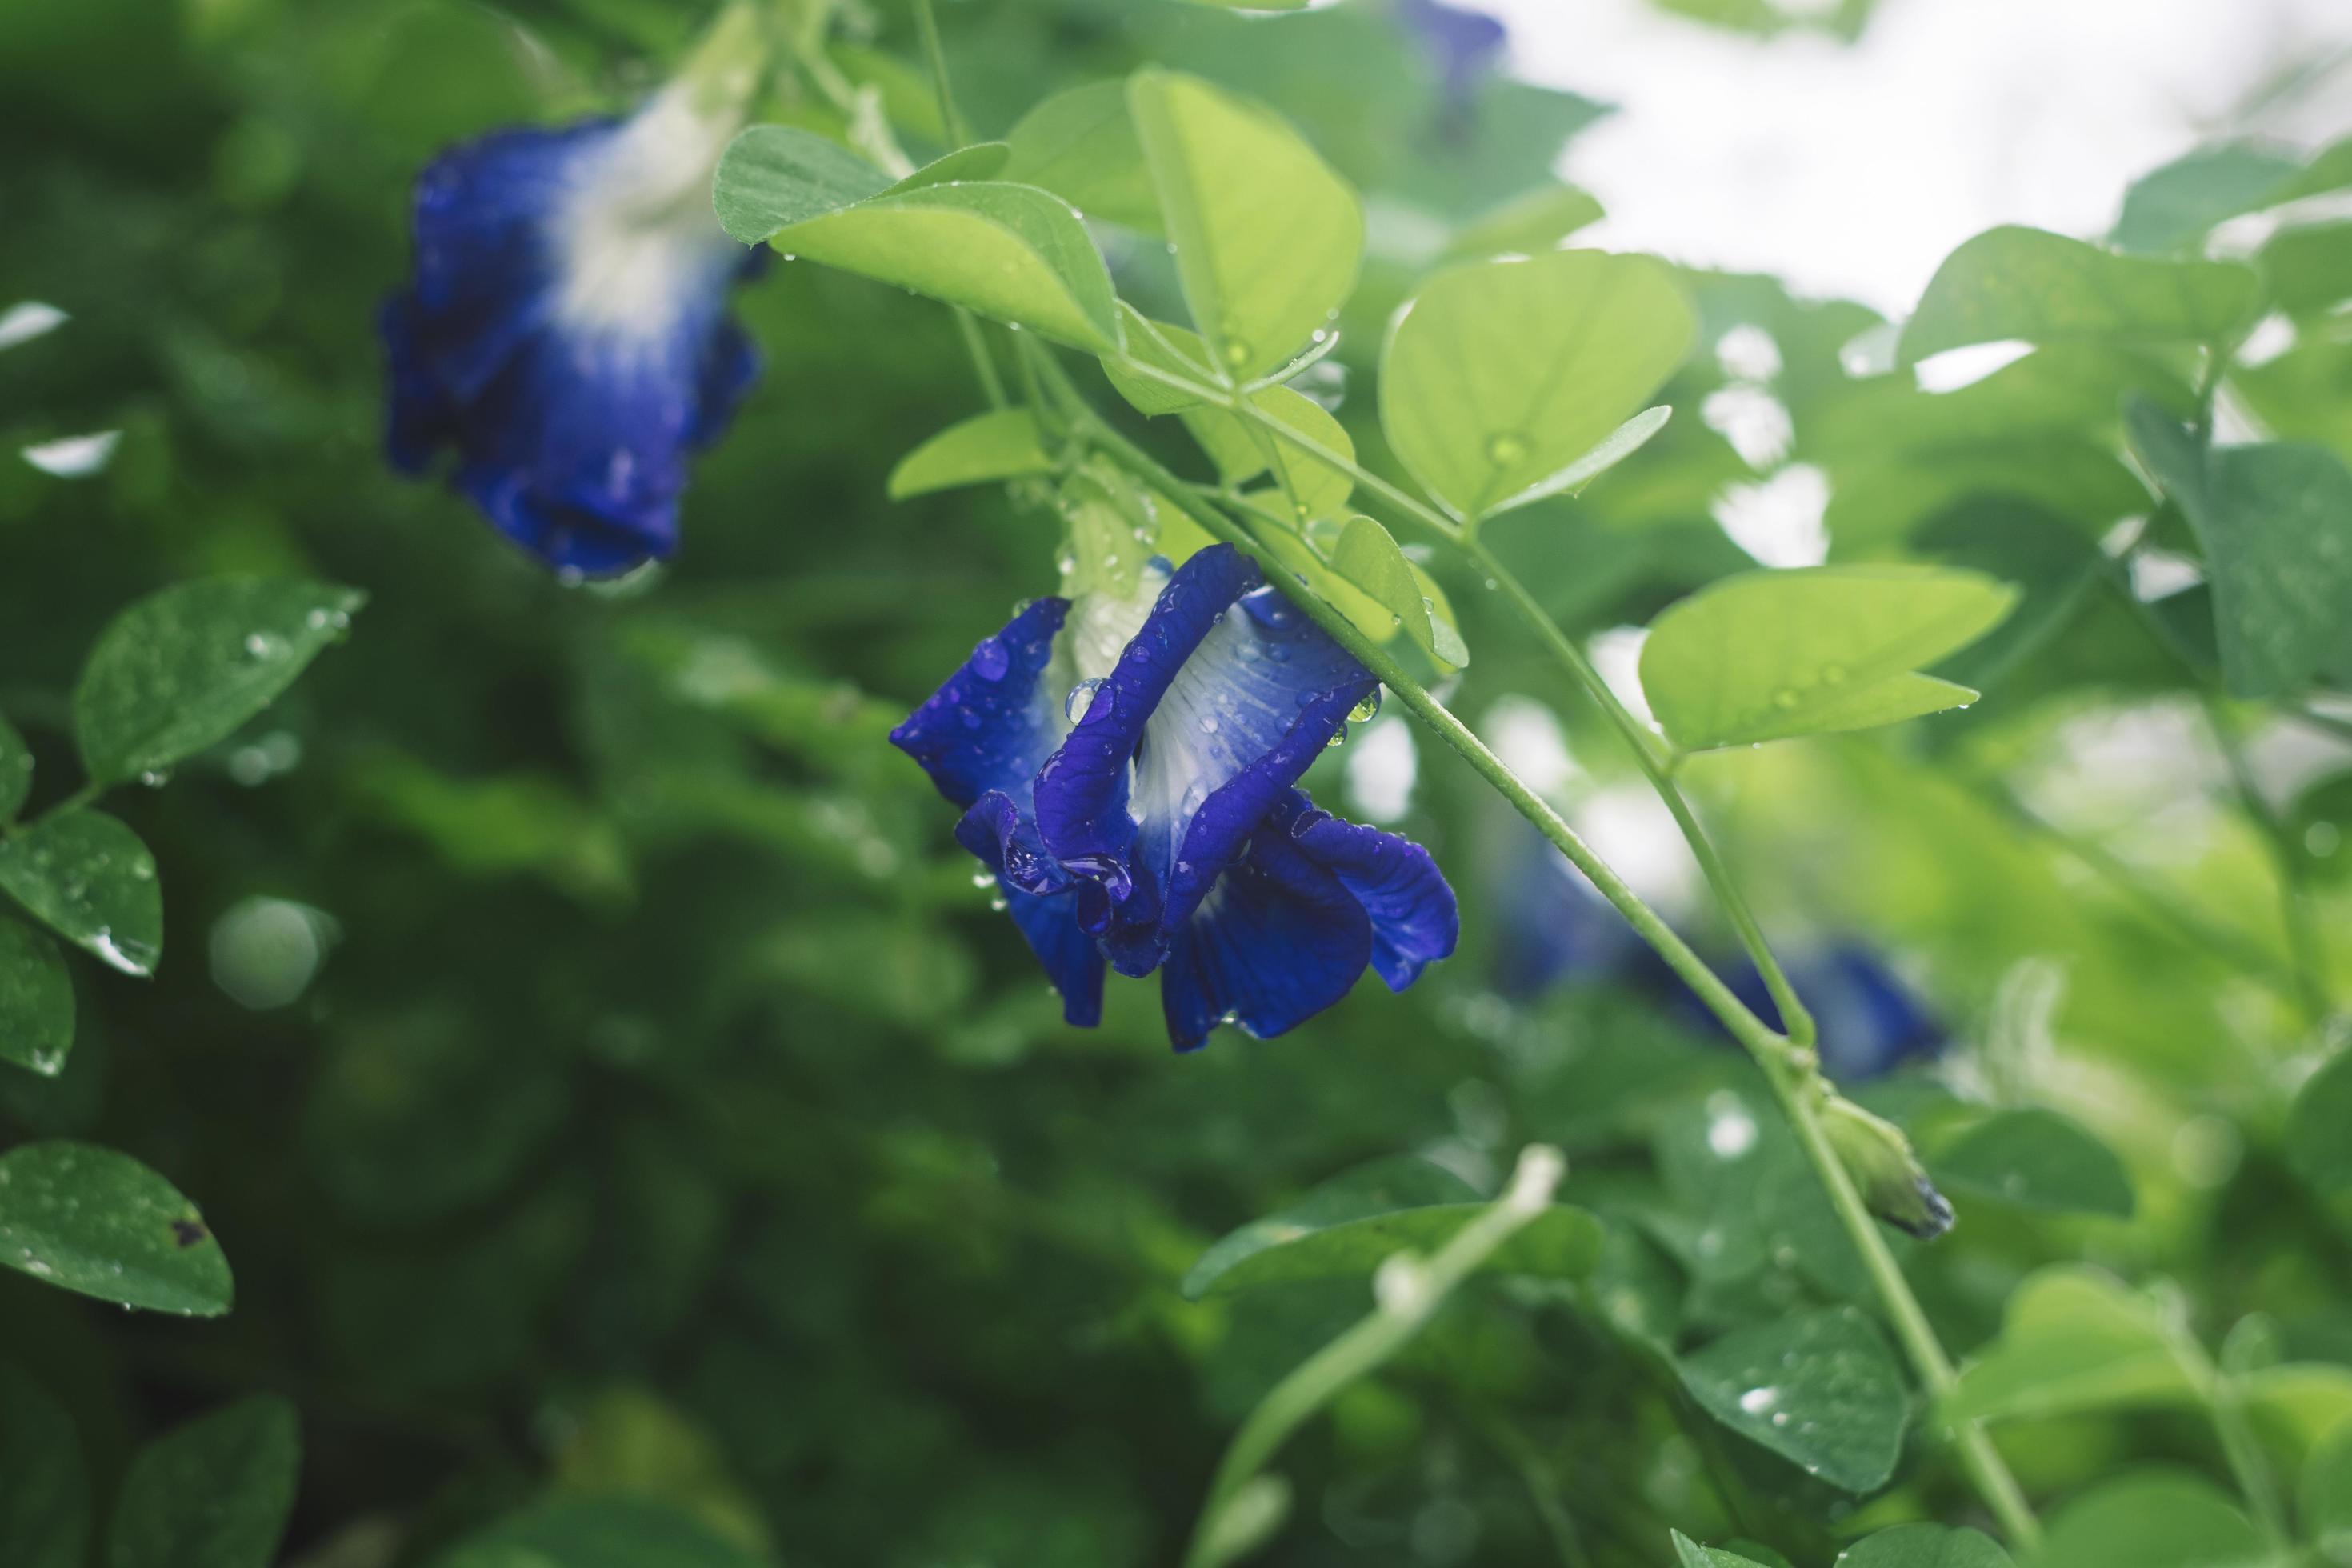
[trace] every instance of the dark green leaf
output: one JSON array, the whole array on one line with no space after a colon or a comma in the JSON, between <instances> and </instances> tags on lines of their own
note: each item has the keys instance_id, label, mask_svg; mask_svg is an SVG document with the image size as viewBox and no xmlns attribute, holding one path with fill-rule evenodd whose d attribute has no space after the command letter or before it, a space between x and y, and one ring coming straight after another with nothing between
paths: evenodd
<instances>
[{"instance_id":1,"label":"dark green leaf","mask_svg":"<svg viewBox=\"0 0 2352 1568\"><path fill-rule=\"evenodd\" d=\"M45 819L14 837L0 840L0 887L56 931L124 973L142 977L152 973L163 948L162 905L153 858L134 833L116 818L84 808Z\"/></svg>"},{"instance_id":2,"label":"dark green leaf","mask_svg":"<svg viewBox=\"0 0 2352 1568\"><path fill-rule=\"evenodd\" d=\"M31 787L34 770L34 758L19 735L4 716L0 716L0 824L12 820L22 807Z\"/></svg>"},{"instance_id":3,"label":"dark green leaf","mask_svg":"<svg viewBox=\"0 0 2352 1568\"><path fill-rule=\"evenodd\" d=\"M2012 1560L1998 1543L1977 1531L1921 1522L1881 1531L1849 1547L1836 1560L1835 1568L2012 1568Z\"/></svg>"},{"instance_id":4,"label":"dark green leaf","mask_svg":"<svg viewBox=\"0 0 2352 1568\"><path fill-rule=\"evenodd\" d=\"M1843 1307L1799 1313L1727 1334L1677 1363L1682 1383L1698 1403L1725 1426L1842 1489L1859 1494L1877 1489L1892 1474L1907 1419L1907 1398L1897 1367L1880 1333L1857 1310Z\"/></svg>"},{"instance_id":5,"label":"dark green leaf","mask_svg":"<svg viewBox=\"0 0 2352 1568\"><path fill-rule=\"evenodd\" d=\"M760 1568L761 1560L674 1507L652 1500L624 1497L561 1498L509 1517L471 1536L432 1560L433 1568Z\"/></svg>"},{"instance_id":6,"label":"dark green leaf","mask_svg":"<svg viewBox=\"0 0 2352 1568\"><path fill-rule=\"evenodd\" d=\"M1022 118L1006 136L1013 153L1002 174L1008 181L1037 186L1062 197L1084 215L1157 234L1162 227L1156 191L1129 109L1125 81L1110 80L1087 85L1045 99Z\"/></svg>"},{"instance_id":7,"label":"dark green leaf","mask_svg":"<svg viewBox=\"0 0 2352 1568\"><path fill-rule=\"evenodd\" d=\"M1964 243L1940 265L1901 337L1898 358L1906 365L1950 348L2018 339L2040 344L2081 341L2127 343L2210 341L2231 334L2249 322L2260 295L2260 281L2252 269L2233 262L2151 260L2117 256L2092 245L2032 228L2008 226L1992 229Z\"/></svg>"},{"instance_id":8,"label":"dark green leaf","mask_svg":"<svg viewBox=\"0 0 2352 1568\"><path fill-rule=\"evenodd\" d=\"M366 595L353 590L301 581L222 576L169 587L131 606L107 627L90 655L74 696L75 728L85 763L92 779L110 784L163 768L226 738L290 685L322 649L340 638Z\"/></svg>"},{"instance_id":9,"label":"dark green leaf","mask_svg":"<svg viewBox=\"0 0 2352 1568\"><path fill-rule=\"evenodd\" d=\"M749 246L762 243L785 227L872 197L891 185L887 175L854 153L820 134L796 127L764 125L744 130L722 154L713 183L713 205L722 227L732 237Z\"/></svg>"},{"instance_id":10,"label":"dark green leaf","mask_svg":"<svg viewBox=\"0 0 2352 1568\"><path fill-rule=\"evenodd\" d=\"M79 1438L67 1412L39 1384L15 1368L0 1366L0 1561L14 1568L82 1568L87 1560L90 1500Z\"/></svg>"},{"instance_id":11,"label":"dark green leaf","mask_svg":"<svg viewBox=\"0 0 2352 1568\"><path fill-rule=\"evenodd\" d=\"M51 1078L63 1068L74 1037L74 1001L70 979L63 958L49 939L18 921L0 916L0 1059Z\"/></svg>"},{"instance_id":12,"label":"dark green leaf","mask_svg":"<svg viewBox=\"0 0 2352 1568\"><path fill-rule=\"evenodd\" d=\"M1024 408L1007 408L973 416L936 434L900 459L887 479L887 494L895 500L943 489L1052 471L1055 462L1045 451L1034 414Z\"/></svg>"},{"instance_id":13,"label":"dark green leaf","mask_svg":"<svg viewBox=\"0 0 2352 1568\"><path fill-rule=\"evenodd\" d=\"M2288 1156L2300 1174L2315 1186L2327 1191L2352 1191L2352 1049L2340 1051L2300 1087L2290 1113L2286 1133Z\"/></svg>"},{"instance_id":14,"label":"dark green leaf","mask_svg":"<svg viewBox=\"0 0 2352 1568\"><path fill-rule=\"evenodd\" d=\"M1755 1560L1727 1550L1702 1546L1677 1531L1671 1531L1680 1568L1763 1568Z\"/></svg>"},{"instance_id":15,"label":"dark green leaf","mask_svg":"<svg viewBox=\"0 0 2352 1568\"><path fill-rule=\"evenodd\" d=\"M2031 1109L1999 1113L1976 1125L1931 1163L1939 1186L1995 1198L2030 1209L2129 1216L2134 1208L2134 1192L2128 1173L2113 1152L2078 1123L2052 1110Z\"/></svg>"},{"instance_id":16,"label":"dark green leaf","mask_svg":"<svg viewBox=\"0 0 2352 1568\"><path fill-rule=\"evenodd\" d=\"M2038 1563L2047 1568L2271 1568L2279 1562L2258 1531L2228 1498L2202 1477L2179 1470L2149 1470L2105 1483L2073 1502L2052 1521Z\"/></svg>"},{"instance_id":17,"label":"dark green leaf","mask_svg":"<svg viewBox=\"0 0 2352 1568\"><path fill-rule=\"evenodd\" d=\"M0 1155L0 1263L64 1288L128 1306L199 1316L216 1316L229 1310L233 1290L228 1263L198 1211L165 1180L129 1155L94 1145L58 1141L22 1144Z\"/></svg>"},{"instance_id":18,"label":"dark green leaf","mask_svg":"<svg viewBox=\"0 0 2352 1568\"><path fill-rule=\"evenodd\" d=\"M108 1558L110 1568L271 1568L295 1499L300 1459L299 1430L294 1407L283 1399L265 1396L247 1399L189 1423L142 1447L131 1463L115 1505Z\"/></svg>"},{"instance_id":19,"label":"dark green leaf","mask_svg":"<svg viewBox=\"0 0 2352 1568\"><path fill-rule=\"evenodd\" d=\"M2347 1425L2317 1446L2305 1462L2300 1481L2298 1501L2305 1531L2323 1557L2331 1564L2352 1565L2352 1425Z\"/></svg>"}]
</instances>

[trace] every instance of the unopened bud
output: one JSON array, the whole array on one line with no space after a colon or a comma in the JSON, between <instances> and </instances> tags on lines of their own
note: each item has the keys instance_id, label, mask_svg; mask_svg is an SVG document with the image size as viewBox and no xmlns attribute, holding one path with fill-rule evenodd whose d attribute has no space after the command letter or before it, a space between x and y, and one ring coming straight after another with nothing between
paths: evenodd
<instances>
[{"instance_id":1,"label":"unopened bud","mask_svg":"<svg viewBox=\"0 0 2352 1568\"><path fill-rule=\"evenodd\" d=\"M1822 1106L1823 1125L1833 1149L1873 1214L1921 1240L1934 1240L1951 1227L1956 1217L1950 1205L1933 1184L1901 1130L1832 1092Z\"/></svg>"}]
</instances>

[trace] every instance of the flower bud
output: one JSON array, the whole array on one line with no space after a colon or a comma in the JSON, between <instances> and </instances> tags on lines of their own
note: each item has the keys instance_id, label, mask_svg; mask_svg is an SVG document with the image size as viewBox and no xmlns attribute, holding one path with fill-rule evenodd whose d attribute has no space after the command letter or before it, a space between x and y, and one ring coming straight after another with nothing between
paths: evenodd
<instances>
[{"instance_id":1,"label":"flower bud","mask_svg":"<svg viewBox=\"0 0 2352 1568\"><path fill-rule=\"evenodd\" d=\"M1950 1228L1956 1219L1951 1206L1933 1184L1900 1129L1832 1092L1822 1108L1823 1126L1834 1151L1873 1214L1922 1240L1934 1240Z\"/></svg>"}]
</instances>

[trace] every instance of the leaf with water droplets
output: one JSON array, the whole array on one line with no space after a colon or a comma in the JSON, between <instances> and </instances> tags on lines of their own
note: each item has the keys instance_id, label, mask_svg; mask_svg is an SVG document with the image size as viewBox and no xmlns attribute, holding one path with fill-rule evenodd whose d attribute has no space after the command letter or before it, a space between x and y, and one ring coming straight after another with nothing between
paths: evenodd
<instances>
[{"instance_id":1,"label":"leaf with water droplets","mask_svg":"<svg viewBox=\"0 0 2352 1568\"><path fill-rule=\"evenodd\" d=\"M129 1155L96 1145L53 1140L20 1145L0 1155L0 1263L66 1289L128 1306L195 1316L216 1316L228 1310L234 1294L228 1262L194 1206L164 1179Z\"/></svg>"},{"instance_id":2,"label":"leaf with water droplets","mask_svg":"<svg viewBox=\"0 0 2352 1568\"><path fill-rule=\"evenodd\" d=\"M322 649L341 637L366 595L354 590L304 581L232 576L200 580L166 588L131 605L106 628L89 658L74 697L75 729L85 764L93 780L107 784L161 769L226 738L286 689Z\"/></svg>"},{"instance_id":3,"label":"leaf with water droplets","mask_svg":"<svg viewBox=\"0 0 2352 1568\"><path fill-rule=\"evenodd\" d=\"M63 957L48 939L20 921L0 917L0 1059L51 1078L62 1069L74 1036L74 1004L70 980Z\"/></svg>"},{"instance_id":4,"label":"leaf with water droplets","mask_svg":"<svg viewBox=\"0 0 2352 1568\"><path fill-rule=\"evenodd\" d=\"M1876 1329L1853 1308L1842 1307L1796 1314L1726 1335L1677 1363L1682 1382L1700 1405L1730 1429L1794 1462L1809 1473L1856 1495L1874 1490L1892 1475L1908 1416L1906 1392L1895 1360Z\"/></svg>"},{"instance_id":5,"label":"leaf with water droplets","mask_svg":"<svg viewBox=\"0 0 2352 1568\"><path fill-rule=\"evenodd\" d=\"M46 818L0 843L0 888L54 931L124 973L142 977L152 973L163 942L162 905L153 858L137 836L118 819L94 810L83 809Z\"/></svg>"},{"instance_id":6,"label":"leaf with water droplets","mask_svg":"<svg viewBox=\"0 0 2352 1568\"><path fill-rule=\"evenodd\" d=\"M244 1399L185 1424L143 1447L131 1460L117 1499L110 1538L109 1568L268 1568L274 1562L295 1498L300 1458L299 1426L293 1405L274 1395Z\"/></svg>"},{"instance_id":7,"label":"leaf with water droplets","mask_svg":"<svg viewBox=\"0 0 2352 1568\"><path fill-rule=\"evenodd\" d=\"M0 1563L14 1568L82 1568L87 1560L89 1486L78 1436L68 1412L32 1378L13 1368L0 1366Z\"/></svg>"},{"instance_id":8,"label":"leaf with water droplets","mask_svg":"<svg viewBox=\"0 0 2352 1568\"><path fill-rule=\"evenodd\" d=\"M29 792L34 773L34 758L22 739L4 716L0 716L0 824L12 820L21 808Z\"/></svg>"}]
</instances>

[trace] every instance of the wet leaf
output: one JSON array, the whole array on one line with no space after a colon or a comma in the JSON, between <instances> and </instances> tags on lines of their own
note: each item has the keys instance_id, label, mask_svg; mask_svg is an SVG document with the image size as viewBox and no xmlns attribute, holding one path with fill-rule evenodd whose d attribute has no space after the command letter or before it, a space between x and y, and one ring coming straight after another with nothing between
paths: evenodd
<instances>
[{"instance_id":1,"label":"wet leaf","mask_svg":"<svg viewBox=\"0 0 2352 1568\"><path fill-rule=\"evenodd\" d=\"M1907 1420L1907 1396L1892 1354L1875 1328L1854 1309L1843 1307L1800 1313L1729 1333L1677 1363L1682 1383L1702 1407L1725 1426L1843 1490L1858 1494L1875 1490L1892 1475Z\"/></svg>"},{"instance_id":2,"label":"wet leaf","mask_svg":"<svg viewBox=\"0 0 2352 1568\"><path fill-rule=\"evenodd\" d=\"M1158 196L1129 110L1126 82L1111 79L1074 89L1039 101L1006 135L1013 153L1002 174L1008 181L1037 186L1063 198L1082 214L1155 234L1162 229Z\"/></svg>"},{"instance_id":3,"label":"wet leaf","mask_svg":"<svg viewBox=\"0 0 2352 1568\"><path fill-rule=\"evenodd\" d=\"M126 974L151 975L160 957L163 937L161 896L153 858L134 833L119 820L91 809L45 818L14 837L0 840L0 888L54 931Z\"/></svg>"},{"instance_id":4,"label":"wet leaf","mask_svg":"<svg viewBox=\"0 0 2352 1568\"><path fill-rule=\"evenodd\" d=\"M943 489L1052 471L1055 463L1045 450L1034 414L1026 409L1012 408L990 412L961 421L929 437L899 460L888 477L887 490L891 500L902 500Z\"/></svg>"},{"instance_id":5,"label":"wet leaf","mask_svg":"<svg viewBox=\"0 0 2352 1568\"><path fill-rule=\"evenodd\" d=\"M66 1289L125 1305L194 1316L215 1316L229 1310L233 1291L229 1265L197 1209L164 1179L127 1154L94 1145L56 1140L20 1145L0 1155L0 1263Z\"/></svg>"},{"instance_id":6,"label":"wet leaf","mask_svg":"<svg viewBox=\"0 0 2352 1568\"><path fill-rule=\"evenodd\" d=\"M63 1068L74 1037L74 1002L70 977L61 954L47 938L21 921L0 916L0 1059L52 1078Z\"/></svg>"}]
</instances>

